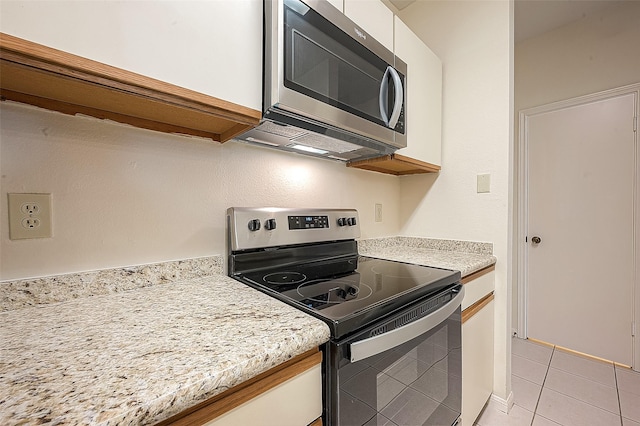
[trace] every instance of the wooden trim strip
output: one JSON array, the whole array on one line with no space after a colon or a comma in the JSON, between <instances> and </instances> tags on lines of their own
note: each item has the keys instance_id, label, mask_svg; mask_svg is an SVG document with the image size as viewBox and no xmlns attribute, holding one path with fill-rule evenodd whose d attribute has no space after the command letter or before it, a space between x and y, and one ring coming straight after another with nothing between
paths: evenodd
<instances>
[{"instance_id":1,"label":"wooden trim strip","mask_svg":"<svg viewBox=\"0 0 640 426\"><path fill-rule=\"evenodd\" d=\"M528 338L525 340L529 340L532 342L536 343L553 348L555 348L555 345L552 344L545 341L540 340L533 338Z\"/></svg>"},{"instance_id":2,"label":"wooden trim strip","mask_svg":"<svg viewBox=\"0 0 640 426\"><path fill-rule=\"evenodd\" d=\"M625 364L620 363L585 353L557 345L533 338L526 338L532 342L546 346L557 349L561 351L581 357L618 366L625 368L631 369L632 367Z\"/></svg>"},{"instance_id":3,"label":"wooden trim strip","mask_svg":"<svg viewBox=\"0 0 640 426\"><path fill-rule=\"evenodd\" d=\"M492 301L494 300L494 294L492 291L491 293L482 298L476 302L472 305L466 308L462 313L462 324L463 324L477 313Z\"/></svg>"},{"instance_id":4,"label":"wooden trim strip","mask_svg":"<svg viewBox=\"0 0 640 426\"><path fill-rule=\"evenodd\" d=\"M401 175L425 173L436 173L442 170L440 166L429 163L409 157L396 154L391 154L378 157L348 162L347 167L357 168L394 175Z\"/></svg>"},{"instance_id":5,"label":"wooden trim strip","mask_svg":"<svg viewBox=\"0 0 640 426\"><path fill-rule=\"evenodd\" d=\"M463 285L468 283L482 276L495 270L495 264L494 264L473 273L462 278L461 282Z\"/></svg>"},{"instance_id":6,"label":"wooden trim strip","mask_svg":"<svg viewBox=\"0 0 640 426\"><path fill-rule=\"evenodd\" d=\"M211 139L217 142L221 142L222 136L213 132L202 131L194 129L162 122L132 116L74 104L52 99L49 99L4 89L2 89L2 101L9 100L27 104L50 110L59 112L70 115L82 114L96 118L110 120L120 123L127 124L140 128L174 134L181 134L200 137ZM246 131L250 130L252 126L240 125L236 125L241 127Z\"/></svg>"},{"instance_id":7,"label":"wooden trim strip","mask_svg":"<svg viewBox=\"0 0 640 426\"><path fill-rule=\"evenodd\" d=\"M106 118L144 128L166 132L208 137L218 141L223 142L257 125L262 115L260 111L226 101L198 92L25 40L0 32L0 55L2 70L2 98L28 103L69 114L81 113L99 118Z\"/></svg>"},{"instance_id":8,"label":"wooden trim strip","mask_svg":"<svg viewBox=\"0 0 640 426\"><path fill-rule=\"evenodd\" d=\"M267 391L306 371L322 362L322 354L317 348L306 352L255 377L247 381L186 410L161 422L156 426L191 426L200 425L216 418Z\"/></svg>"}]
</instances>

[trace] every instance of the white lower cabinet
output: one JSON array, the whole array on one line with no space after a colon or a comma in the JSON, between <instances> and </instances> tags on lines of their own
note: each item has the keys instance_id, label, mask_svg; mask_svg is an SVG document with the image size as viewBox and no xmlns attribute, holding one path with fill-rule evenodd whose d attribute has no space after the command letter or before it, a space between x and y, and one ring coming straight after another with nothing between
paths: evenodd
<instances>
[{"instance_id":1,"label":"white lower cabinet","mask_svg":"<svg viewBox=\"0 0 640 426\"><path fill-rule=\"evenodd\" d=\"M494 360L494 308L493 293L495 278L495 273L493 269L488 269L484 273L462 279L465 287L465 301L463 301L462 328L462 426L472 426L491 395L493 390Z\"/></svg>"},{"instance_id":2,"label":"white lower cabinet","mask_svg":"<svg viewBox=\"0 0 640 426\"><path fill-rule=\"evenodd\" d=\"M300 355L252 379L159 423L157 426L234 426L241 425L264 426L287 426L322 425L322 373L321 369L322 353L316 349Z\"/></svg>"},{"instance_id":3,"label":"white lower cabinet","mask_svg":"<svg viewBox=\"0 0 640 426\"><path fill-rule=\"evenodd\" d=\"M322 381L320 364L250 400L219 417L204 424L208 426L233 426L242 425L265 426L291 426L308 425L322 415Z\"/></svg>"}]
</instances>

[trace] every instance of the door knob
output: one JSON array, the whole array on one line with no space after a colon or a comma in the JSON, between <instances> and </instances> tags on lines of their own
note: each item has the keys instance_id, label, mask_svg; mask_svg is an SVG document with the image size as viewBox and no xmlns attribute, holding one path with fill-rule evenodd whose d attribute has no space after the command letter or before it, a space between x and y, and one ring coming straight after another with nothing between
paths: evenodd
<instances>
[{"instance_id":1,"label":"door knob","mask_svg":"<svg viewBox=\"0 0 640 426\"><path fill-rule=\"evenodd\" d=\"M533 236L531 240L533 244L539 244L541 242L541 238L538 236Z\"/></svg>"}]
</instances>

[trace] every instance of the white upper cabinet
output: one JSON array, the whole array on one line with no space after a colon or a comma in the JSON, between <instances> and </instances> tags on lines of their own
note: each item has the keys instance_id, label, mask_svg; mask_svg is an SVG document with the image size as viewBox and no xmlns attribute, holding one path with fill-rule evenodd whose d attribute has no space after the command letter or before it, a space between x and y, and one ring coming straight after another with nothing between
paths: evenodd
<instances>
[{"instance_id":1,"label":"white upper cabinet","mask_svg":"<svg viewBox=\"0 0 640 426\"><path fill-rule=\"evenodd\" d=\"M204 1L185 1L173 0L153 2L125 1L60 1L18 1L2 2L2 14L0 18L0 31L24 39L189 89L257 110L262 110L262 0Z\"/></svg>"},{"instance_id":2,"label":"white upper cabinet","mask_svg":"<svg viewBox=\"0 0 640 426\"><path fill-rule=\"evenodd\" d=\"M376 0L344 0L344 14L368 33L388 49L393 52L394 46L393 20L394 18L393 12L381 2Z\"/></svg>"},{"instance_id":3,"label":"white upper cabinet","mask_svg":"<svg viewBox=\"0 0 640 426\"><path fill-rule=\"evenodd\" d=\"M344 1L342 0L328 0L329 2L330 3L337 8L340 12L344 12Z\"/></svg>"},{"instance_id":4,"label":"white upper cabinet","mask_svg":"<svg viewBox=\"0 0 640 426\"><path fill-rule=\"evenodd\" d=\"M395 20L395 54L407 64L407 114L406 119L407 147L399 150L396 153L435 165L441 166L442 86L442 64L440 60L396 15Z\"/></svg>"}]
</instances>

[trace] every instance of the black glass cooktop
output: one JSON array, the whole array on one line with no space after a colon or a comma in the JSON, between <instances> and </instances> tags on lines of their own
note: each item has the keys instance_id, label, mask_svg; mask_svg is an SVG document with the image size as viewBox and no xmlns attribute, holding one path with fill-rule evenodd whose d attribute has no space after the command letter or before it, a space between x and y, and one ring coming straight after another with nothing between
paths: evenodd
<instances>
[{"instance_id":1,"label":"black glass cooktop","mask_svg":"<svg viewBox=\"0 0 640 426\"><path fill-rule=\"evenodd\" d=\"M360 256L356 255L344 258L311 262L300 265L261 269L257 271L246 272L236 277L242 281L298 307L326 321L332 330L332 338L341 337L419 299L436 294L460 281L460 272Z\"/></svg>"}]
</instances>

